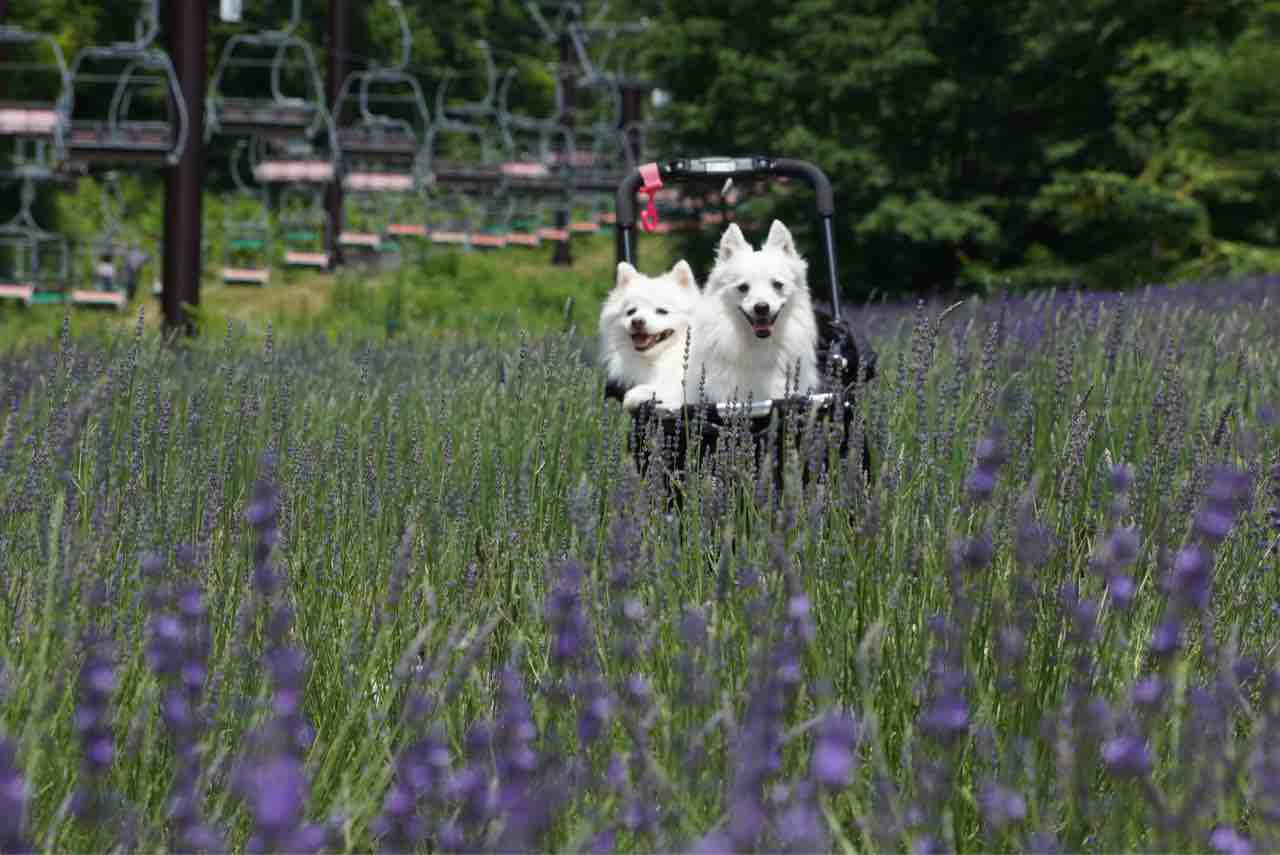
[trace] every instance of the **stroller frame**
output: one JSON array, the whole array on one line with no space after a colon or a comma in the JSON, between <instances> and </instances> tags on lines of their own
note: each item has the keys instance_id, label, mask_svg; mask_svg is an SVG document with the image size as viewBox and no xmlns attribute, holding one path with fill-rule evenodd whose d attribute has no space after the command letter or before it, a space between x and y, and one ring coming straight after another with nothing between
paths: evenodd
<instances>
[{"instance_id":1,"label":"stroller frame","mask_svg":"<svg viewBox=\"0 0 1280 855\"><path fill-rule=\"evenodd\" d=\"M654 432L661 438L662 461L668 478L686 471L690 439L697 439L700 456L715 451L723 434L745 421L753 438L757 467L767 446L773 448L775 481L780 484L789 431L809 417L827 422L839 409L842 425L839 453L844 460L849 452L851 424L855 415L851 392L858 379L869 380L875 373L875 353L861 354L842 318L834 228L834 197L830 182L819 167L801 160L755 156L681 158L655 163L664 187L670 184L722 185L727 179L759 181L780 178L801 179L811 186L815 195L831 305L829 314L816 310L819 332L817 360L820 375L831 384L816 394L757 401L689 403L674 413L659 412L649 403L633 411L633 429L630 446L641 473L651 463L648 436ZM628 170L616 189L616 260L636 264L636 196L643 183L639 167ZM870 455L864 434L861 451L863 472L870 478ZM606 396L621 400L627 389L611 383L605 388ZM800 442L806 431L800 429L792 439Z\"/></svg>"}]
</instances>

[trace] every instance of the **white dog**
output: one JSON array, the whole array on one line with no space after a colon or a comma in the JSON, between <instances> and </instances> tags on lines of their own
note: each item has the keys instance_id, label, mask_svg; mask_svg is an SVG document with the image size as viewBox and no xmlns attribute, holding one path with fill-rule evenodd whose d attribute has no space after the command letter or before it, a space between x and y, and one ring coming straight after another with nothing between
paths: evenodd
<instances>
[{"instance_id":1,"label":"white dog","mask_svg":"<svg viewBox=\"0 0 1280 855\"><path fill-rule=\"evenodd\" d=\"M807 285L807 262L797 253L791 233L783 223L774 220L763 248L757 251L749 245L738 226L732 223L722 235L715 264L693 315L689 366L684 378L684 397L688 402L737 400L745 402L814 392L819 384L816 357L818 329Z\"/></svg>"},{"instance_id":2,"label":"white dog","mask_svg":"<svg viewBox=\"0 0 1280 855\"><path fill-rule=\"evenodd\" d=\"M603 306L600 318L601 357L609 382L627 389L622 405L629 410L656 398L661 406L678 405L692 313L700 294L693 272L687 262L680 260L669 272L657 277L646 277L625 261L618 263L615 286Z\"/></svg>"}]
</instances>

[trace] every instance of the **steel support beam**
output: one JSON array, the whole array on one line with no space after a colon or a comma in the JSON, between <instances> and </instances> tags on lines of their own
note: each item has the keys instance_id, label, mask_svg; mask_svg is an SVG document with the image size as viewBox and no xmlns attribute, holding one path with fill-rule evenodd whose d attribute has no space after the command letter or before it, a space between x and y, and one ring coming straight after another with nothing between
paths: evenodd
<instances>
[{"instance_id":1,"label":"steel support beam","mask_svg":"<svg viewBox=\"0 0 1280 855\"><path fill-rule=\"evenodd\" d=\"M328 24L329 28L329 37L327 59L327 97L331 113L336 109L338 97L347 72L350 49L350 0L329 0ZM342 262L341 246L338 239L343 227L343 189L339 180L335 180L328 188L326 199L328 214L329 233L326 238L332 265L339 266Z\"/></svg>"},{"instance_id":2,"label":"steel support beam","mask_svg":"<svg viewBox=\"0 0 1280 855\"><path fill-rule=\"evenodd\" d=\"M185 312L184 305L198 306L202 264L202 199L205 162L204 117L209 0L168 0L166 20L168 47L187 108L191 129L180 162L166 170L162 308L166 334L194 335L195 325Z\"/></svg>"}]
</instances>

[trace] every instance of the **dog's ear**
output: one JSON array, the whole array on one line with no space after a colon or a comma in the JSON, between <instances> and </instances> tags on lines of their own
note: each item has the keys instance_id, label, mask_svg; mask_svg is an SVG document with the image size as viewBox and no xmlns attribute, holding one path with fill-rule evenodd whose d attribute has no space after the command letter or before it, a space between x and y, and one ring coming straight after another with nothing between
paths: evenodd
<instances>
[{"instance_id":1,"label":"dog's ear","mask_svg":"<svg viewBox=\"0 0 1280 855\"><path fill-rule=\"evenodd\" d=\"M638 271L629 263L624 261L618 263L615 282L616 287L625 287L636 279L639 275Z\"/></svg>"},{"instance_id":2,"label":"dog's ear","mask_svg":"<svg viewBox=\"0 0 1280 855\"><path fill-rule=\"evenodd\" d=\"M764 247L775 249L789 256L798 256L791 233L781 221L775 219L772 224Z\"/></svg>"},{"instance_id":3,"label":"dog's ear","mask_svg":"<svg viewBox=\"0 0 1280 855\"><path fill-rule=\"evenodd\" d=\"M723 234L719 244L717 258L721 261L727 260L737 252L751 249L737 223L731 223Z\"/></svg>"},{"instance_id":4,"label":"dog's ear","mask_svg":"<svg viewBox=\"0 0 1280 855\"><path fill-rule=\"evenodd\" d=\"M676 263L670 272L670 274L677 285L693 289L697 288L696 278L691 267L686 260L683 259Z\"/></svg>"}]
</instances>

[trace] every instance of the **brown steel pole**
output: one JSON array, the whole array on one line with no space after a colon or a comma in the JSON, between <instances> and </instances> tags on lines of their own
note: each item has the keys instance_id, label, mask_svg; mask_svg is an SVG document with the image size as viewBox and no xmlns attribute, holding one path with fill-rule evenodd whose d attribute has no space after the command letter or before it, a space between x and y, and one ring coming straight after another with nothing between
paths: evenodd
<instances>
[{"instance_id":1,"label":"brown steel pole","mask_svg":"<svg viewBox=\"0 0 1280 855\"><path fill-rule=\"evenodd\" d=\"M327 77L328 102L331 113L336 110L338 97L347 72L347 59L350 53L350 0L329 0L328 24L329 30ZM326 200L328 215L329 233L326 237L332 265L337 266L343 262L338 238L343 226L343 195L340 180L336 180L328 186Z\"/></svg>"},{"instance_id":2,"label":"brown steel pole","mask_svg":"<svg viewBox=\"0 0 1280 855\"><path fill-rule=\"evenodd\" d=\"M166 174L162 309L166 334L195 334L194 324L185 312L184 303L198 307L202 264L202 197L205 161L204 130L204 112L206 81L206 55L208 28L208 0L167 0L167 21L169 50L188 112L189 129L185 147L179 162L168 169Z\"/></svg>"},{"instance_id":3,"label":"brown steel pole","mask_svg":"<svg viewBox=\"0 0 1280 855\"><path fill-rule=\"evenodd\" d=\"M562 123L572 133L574 126L574 115L576 95L576 73L574 67L574 52L568 22L559 35L560 55L558 72L562 81L564 105ZM566 240L555 242L551 262L554 266L572 266L572 256L569 238L571 234L569 227L571 197L567 192L562 205L557 211L555 217L556 228L564 231ZM568 165L571 184L577 168L575 162L577 145L575 141L573 148L569 153L570 161Z\"/></svg>"}]
</instances>

